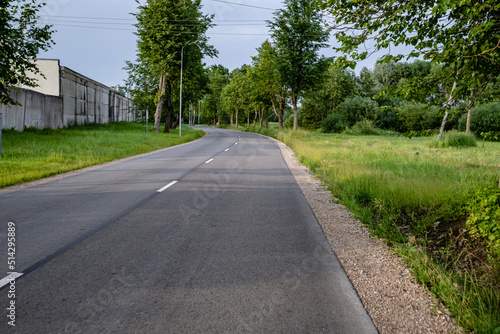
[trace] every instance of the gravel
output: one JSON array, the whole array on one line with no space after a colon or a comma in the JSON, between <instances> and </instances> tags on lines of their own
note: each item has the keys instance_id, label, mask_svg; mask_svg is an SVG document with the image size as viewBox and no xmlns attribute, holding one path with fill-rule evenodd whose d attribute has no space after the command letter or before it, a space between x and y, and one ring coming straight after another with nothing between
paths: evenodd
<instances>
[{"instance_id":1,"label":"gravel","mask_svg":"<svg viewBox=\"0 0 500 334\"><path fill-rule=\"evenodd\" d=\"M300 164L289 147L282 143L278 142L285 160L308 201L332 247L348 275L379 332L383 334L396 333L464 333L463 329L457 325L456 320L449 316L449 311L445 309L427 289L416 282L410 270L406 267L401 258L392 253L382 241L370 236L369 230L359 221L353 218L352 214L344 206L332 202L333 196L318 179L314 177L306 167Z\"/></svg>"}]
</instances>

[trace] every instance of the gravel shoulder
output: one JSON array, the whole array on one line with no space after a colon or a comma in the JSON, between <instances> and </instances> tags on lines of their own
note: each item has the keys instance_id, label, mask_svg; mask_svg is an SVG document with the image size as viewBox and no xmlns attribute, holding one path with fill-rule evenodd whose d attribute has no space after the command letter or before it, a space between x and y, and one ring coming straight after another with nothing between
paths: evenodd
<instances>
[{"instance_id":1,"label":"gravel shoulder","mask_svg":"<svg viewBox=\"0 0 500 334\"><path fill-rule=\"evenodd\" d=\"M411 272L399 257L390 251L384 243L370 236L369 231L361 222L353 218L352 214L344 206L332 202L333 196L317 178L304 166L298 162L292 150L283 143L278 141L284 159L309 203L316 217L341 263L348 275L379 332L383 334L396 333L464 333L463 329L457 325L456 320L449 316L449 313L426 288L418 284L413 277Z\"/></svg>"}]
</instances>

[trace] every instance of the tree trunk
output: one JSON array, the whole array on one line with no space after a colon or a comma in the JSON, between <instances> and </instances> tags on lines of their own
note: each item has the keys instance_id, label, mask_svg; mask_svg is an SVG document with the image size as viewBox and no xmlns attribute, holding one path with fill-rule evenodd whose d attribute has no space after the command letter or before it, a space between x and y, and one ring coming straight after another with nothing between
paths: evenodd
<instances>
[{"instance_id":1,"label":"tree trunk","mask_svg":"<svg viewBox=\"0 0 500 334\"><path fill-rule=\"evenodd\" d=\"M237 129L238 127L238 123L239 113L239 109L236 109L236 115L235 113L236 118L236 122L235 123Z\"/></svg>"},{"instance_id":2,"label":"tree trunk","mask_svg":"<svg viewBox=\"0 0 500 334\"><path fill-rule=\"evenodd\" d=\"M230 117L230 126L233 127L233 120L234 112L231 112Z\"/></svg>"},{"instance_id":3,"label":"tree trunk","mask_svg":"<svg viewBox=\"0 0 500 334\"><path fill-rule=\"evenodd\" d=\"M257 116L258 116L258 112L256 110L255 113L253 124L253 128L255 128L256 124Z\"/></svg>"},{"instance_id":4,"label":"tree trunk","mask_svg":"<svg viewBox=\"0 0 500 334\"><path fill-rule=\"evenodd\" d=\"M438 137L438 140L441 140L447 120L448 114L449 116L449 111L451 107L451 104L453 100L453 93L456 87L456 81L455 81L451 90L447 103L447 107L446 112L444 116L440 130L440 133Z\"/></svg>"},{"instance_id":5,"label":"tree trunk","mask_svg":"<svg viewBox=\"0 0 500 334\"><path fill-rule=\"evenodd\" d=\"M247 128L251 127L250 126L250 110L248 110L247 124Z\"/></svg>"},{"instance_id":6,"label":"tree trunk","mask_svg":"<svg viewBox=\"0 0 500 334\"><path fill-rule=\"evenodd\" d=\"M263 121L263 110L262 106L259 106L259 127L260 131L262 129Z\"/></svg>"},{"instance_id":7,"label":"tree trunk","mask_svg":"<svg viewBox=\"0 0 500 334\"><path fill-rule=\"evenodd\" d=\"M267 131L269 128L269 122L268 117L269 119L268 114L269 110L266 106L265 109L265 126Z\"/></svg>"},{"instance_id":8,"label":"tree trunk","mask_svg":"<svg viewBox=\"0 0 500 334\"><path fill-rule=\"evenodd\" d=\"M164 133L169 133L172 126L173 104L173 87L171 83L167 83L169 84L166 84L166 90L168 87L168 95L165 91L166 97L166 117L165 122Z\"/></svg>"},{"instance_id":9,"label":"tree trunk","mask_svg":"<svg viewBox=\"0 0 500 334\"><path fill-rule=\"evenodd\" d=\"M293 90L292 92L292 100L294 115L294 119L293 130L296 131L298 130L298 115L297 100L297 96L295 92Z\"/></svg>"},{"instance_id":10,"label":"tree trunk","mask_svg":"<svg viewBox=\"0 0 500 334\"><path fill-rule=\"evenodd\" d=\"M279 129L282 130L283 130L283 110L281 102L280 104L280 108L279 113L276 109L276 105L274 99L271 98L272 106L275 113L278 117L279 123Z\"/></svg>"},{"instance_id":11,"label":"tree trunk","mask_svg":"<svg viewBox=\"0 0 500 334\"><path fill-rule=\"evenodd\" d=\"M468 110L466 128L466 133L470 133L470 132L471 114L474 95L474 91L472 88L471 92L471 96L469 100L468 101Z\"/></svg>"},{"instance_id":12,"label":"tree trunk","mask_svg":"<svg viewBox=\"0 0 500 334\"><path fill-rule=\"evenodd\" d=\"M160 79L160 84L158 98L156 110L155 115L155 119L154 130L159 133L163 104L164 96L165 92L166 76L162 75Z\"/></svg>"}]
</instances>

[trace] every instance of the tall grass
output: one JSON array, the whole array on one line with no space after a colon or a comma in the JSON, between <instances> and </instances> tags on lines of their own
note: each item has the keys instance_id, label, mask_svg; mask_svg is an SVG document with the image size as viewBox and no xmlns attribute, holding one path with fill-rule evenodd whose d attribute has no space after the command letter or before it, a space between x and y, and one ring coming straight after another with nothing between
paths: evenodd
<instances>
[{"instance_id":1,"label":"tall grass","mask_svg":"<svg viewBox=\"0 0 500 334\"><path fill-rule=\"evenodd\" d=\"M203 131L183 129L183 135L181 139L176 132L170 134L156 133L151 129L147 135L143 124L121 122L108 124L98 124L83 126L77 126L58 130L46 129L42 130L30 129L24 132L19 132L11 130L4 130L2 137L2 155L0 155L0 188L38 179L49 176L126 157L148 152L187 142L203 136Z\"/></svg>"},{"instance_id":2,"label":"tall grass","mask_svg":"<svg viewBox=\"0 0 500 334\"><path fill-rule=\"evenodd\" d=\"M468 272L462 275L456 275L437 264L432 259L425 251L420 248L410 244L396 246L396 251L410 266L417 280L423 284L446 305L455 316L460 324L467 329L472 330L476 333L492 333L496 334L500 333L499 321L500 301L500 290L490 285L478 284L475 278Z\"/></svg>"},{"instance_id":3,"label":"tall grass","mask_svg":"<svg viewBox=\"0 0 500 334\"><path fill-rule=\"evenodd\" d=\"M464 253L485 253L480 242L474 244L464 235L462 240L457 241L464 229L467 216L466 207L474 197L477 190L497 185L500 167L500 143L485 143L481 146L458 150L454 148L429 148L429 138L419 138L409 139L401 137L359 136L333 134L280 132L277 137L293 149L301 161L325 182L335 197L339 198L359 219L369 226L374 233L392 245L409 262L421 283L427 285L435 295L441 299L457 318L462 326L477 333L491 333L500 330L500 298L498 277L484 269L500 258L479 258L469 267L463 261ZM412 251L411 239L421 251ZM447 252L452 255L438 256ZM468 246L459 246L462 242Z\"/></svg>"}]
</instances>

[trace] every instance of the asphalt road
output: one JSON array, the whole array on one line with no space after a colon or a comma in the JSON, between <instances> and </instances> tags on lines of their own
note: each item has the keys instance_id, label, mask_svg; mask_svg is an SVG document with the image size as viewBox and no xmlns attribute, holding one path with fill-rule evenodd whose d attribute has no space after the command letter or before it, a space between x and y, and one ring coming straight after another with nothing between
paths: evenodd
<instances>
[{"instance_id":1,"label":"asphalt road","mask_svg":"<svg viewBox=\"0 0 500 334\"><path fill-rule=\"evenodd\" d=\"M6 284L0 294L0 332L25 333L373 333L377 332L281 155L278 145L270 139L253 134L206 128L208 135L199 141L110 165L40 185L0 195L0 260L0 279L8 275L8 222L15 223L15 271L23 274L14 285Z\"/></svg>"}]
</instances>

